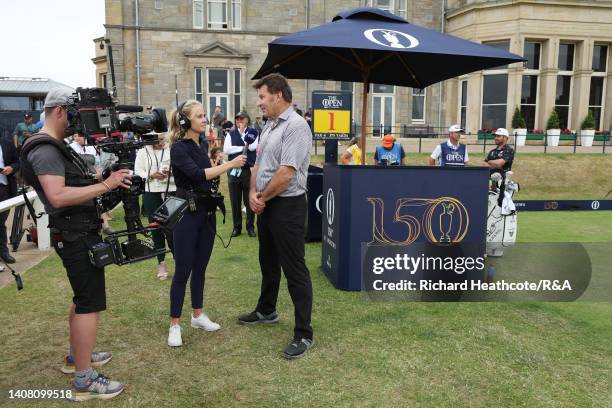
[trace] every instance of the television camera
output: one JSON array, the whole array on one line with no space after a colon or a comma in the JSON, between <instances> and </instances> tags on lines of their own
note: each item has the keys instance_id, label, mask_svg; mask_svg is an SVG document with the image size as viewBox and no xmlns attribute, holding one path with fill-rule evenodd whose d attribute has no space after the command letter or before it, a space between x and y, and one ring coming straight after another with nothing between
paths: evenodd
<instances>
[{"instance_id":1,"label":"television camera","mask_svg":"<svg viewBox=\"0 0 612 408\"><path fill-rule=\"evenodd\" d=\"M77 88L66 108L69 125L66 131L70 134L78 133L86 137L88 142L98 149L116 156L118 160L103 172L103 180L113 171L124 169L133 169L134 164L130 158L136 150L159 143L158 133L167 131L168 125L165 110L160 108L152 108L150 113L142 113L142 106L116 104L108 91L103 88ZM147 226L142 226L138 196L144 192L145 180L133 173L131 180L132 184L129 189L117 189L104 194L97 199L99 213L105 212L122 203L124 208L126 229L107 235L102 242L91 249L90 254L93 263L100 268L114 262L119 265L136 262L154 257L168 250L155 248L149 234L160 227L167 231L173 228L180 218L186 207L186 201L176 197L168 197L153 216L156 222ZM124 137L122 132L132 133L133 137ZM92 175L92 183L96 182Z\"/></svg>"}]
</instances>

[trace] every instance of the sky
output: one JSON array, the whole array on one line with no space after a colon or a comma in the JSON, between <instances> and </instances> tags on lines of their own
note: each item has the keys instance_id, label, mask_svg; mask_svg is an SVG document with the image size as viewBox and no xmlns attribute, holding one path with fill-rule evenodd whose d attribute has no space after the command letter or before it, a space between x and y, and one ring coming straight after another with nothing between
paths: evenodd
<instances>
[{"instance_id":1,"label":"sky","mask_svg":"<svg viewBox=\"0 0 612 408\"><path fill-rule=\"evenodd\" d=\"M91 60L95 52L93 39L104 35L104 0L0 0L0 76L19 77L42 77L49 78L73 87L95 87L95 66Z\"/></svg>"}]
</instances>

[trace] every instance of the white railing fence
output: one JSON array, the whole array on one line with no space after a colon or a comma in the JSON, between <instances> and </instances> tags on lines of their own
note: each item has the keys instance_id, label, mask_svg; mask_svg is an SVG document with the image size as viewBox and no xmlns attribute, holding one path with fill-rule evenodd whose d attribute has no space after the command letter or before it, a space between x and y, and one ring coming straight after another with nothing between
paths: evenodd
<instances>
[{"instance_id":1,"label":"white railing fence","mask_svg":"<svg viewBox=\"0 0 612 408\"><path fill-rule=\"evenodd\" d=\"M50 231L48 227L48 216L44 211L43 204L38 197L36 191L31 191L27 193L28 200L32 203L36 214L43 213L42 217L37 220L37 227L38 249L43 250L49 249L51 244L50 237ZM0 202L0 213L25 205L25 201L23 195L21 194L17 196ZM27 215L29 213L26 207L25 209Z\"/></svg>"}]
</instances>

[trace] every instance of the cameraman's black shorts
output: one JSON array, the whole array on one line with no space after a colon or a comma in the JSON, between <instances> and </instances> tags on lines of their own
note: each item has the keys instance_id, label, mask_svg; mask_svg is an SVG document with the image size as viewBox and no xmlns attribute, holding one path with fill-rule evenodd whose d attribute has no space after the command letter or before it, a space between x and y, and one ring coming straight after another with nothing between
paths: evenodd
<instances>
[{"instance_id":1,"label":"cameraman's black shorts","mask_svg":"<svg viewBox=\"0 0 612 408\"><path fill-rule=\"evenodd\" d=\"M85 237L79 238L73 241L67 241L53 242L53 246L60 257L67 272L68 278L74 293L73 302L76 306L75 311L78 314L84 314L103 311L106 309L106 302L104 268L95 268L90 261L88 249L91 245L102 241L98 234L89 234Z\"/></svg>"}]
</instances>

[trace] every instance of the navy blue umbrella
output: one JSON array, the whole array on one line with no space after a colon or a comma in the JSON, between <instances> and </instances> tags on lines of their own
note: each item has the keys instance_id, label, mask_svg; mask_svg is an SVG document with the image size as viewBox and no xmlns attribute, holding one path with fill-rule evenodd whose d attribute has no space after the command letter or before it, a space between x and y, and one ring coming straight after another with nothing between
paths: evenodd
<instances>
[{"instance_id":1,"label":"navy blue umbrella","mask_svg":"<svg viewBox=\"0 0 612 408\"><path fill-rule=\"evenodd\" d=\"M367 97L370 83L385 84L420 88L467 73L487 68L523 61L522 57L499 49L465 40L443 33L410 24L402 18L377 8L357 8L338 13L331 22L305 31L281 37L269 43L267 58L253 79L258 79L274 71L292 79L313 79L358 82L364 83L362 125L366 123ZM365 154L365 126L362 126L362 148Z\"/></svg>"}]
</instances>

